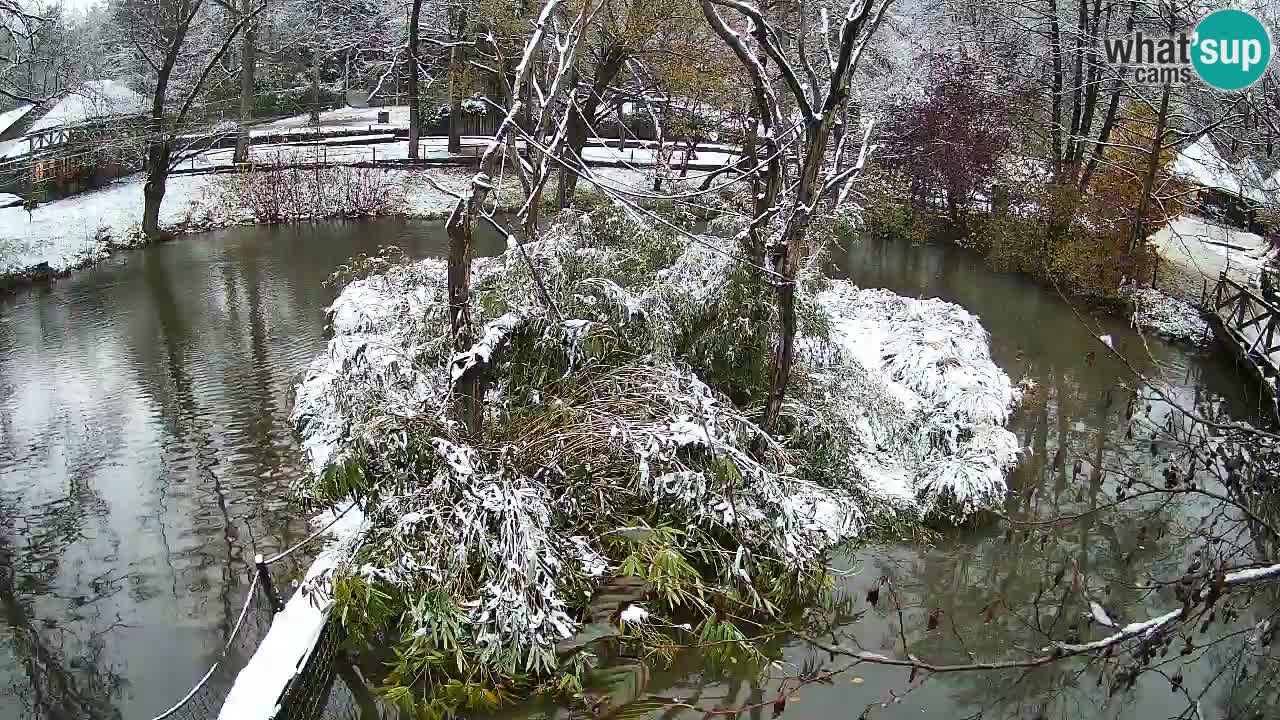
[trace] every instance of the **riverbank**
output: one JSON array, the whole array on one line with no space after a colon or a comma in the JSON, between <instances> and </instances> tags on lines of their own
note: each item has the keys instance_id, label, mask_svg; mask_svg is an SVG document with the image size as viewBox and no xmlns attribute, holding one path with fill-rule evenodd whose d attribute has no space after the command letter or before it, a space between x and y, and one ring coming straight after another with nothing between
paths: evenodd
<instances>
[{"instance_id":1,"label":"riverbank","mask_svg":"<svg viewBox=\"0 0 1280 720\"><path fill-rule=\"evenodd\" d=\"M108 187L40 205L31 212L21 207L0 208L0 292L29 284L48 281L105 260L114 252L140 247L154 241L141 233L144 176L138 173L114 182ZM342 217L394 216L421 219L445 217L457 200L451 193L462 193L469 185L475 171L467 168L438 167L412 170L353 168L379 178L383 188L393 191L362 209L329 205L321 209L274 215L256 213L252 203L227 203L236 175L187 174L170 177L159 219L166 239L226 227ZM643 172L616 168L598 168L593 173L603 181L620 186L634 187L643 184ZM513 198L518 188L515 177L508 177L496 194L500 201L509 192Z\"/></svg>"},{"instance_id":2,"label":"riverbank","mask_svg":"<svg viewBox=\"0 0 1280 720\"><path fill-rule=\"evenodd\" d=\"M1148 239L1161 259L1152 281L1155 287L1171 296L1193 305L1199 305L1204 294L1211 291L1222 274L1247 286L1257 286L1261 269L1276 257L1277 251L1267 239L1257 234L1197 215L1184 215L1175 218Z\"/></svg>"}]
</instances>

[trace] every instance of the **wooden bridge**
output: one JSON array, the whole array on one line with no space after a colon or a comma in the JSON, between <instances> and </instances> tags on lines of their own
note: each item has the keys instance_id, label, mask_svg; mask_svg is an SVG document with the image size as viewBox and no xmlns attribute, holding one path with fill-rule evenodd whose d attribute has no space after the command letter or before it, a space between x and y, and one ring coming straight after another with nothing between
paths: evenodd
<instances>
[{"instance_id":1,"label":"wooden bridge","mask_svg":"<svg viewBox=\"0 0 1280 720\"><path fill-rule=\"evenodd\" d=\"M1214 289L1210 311L1210 321L1219 340L1234 352L1239 365L1249 372L1251 378L1258 383L1258 405L1276 421L1280 423L1280 405L1277 401L1277 384L1280 380L1280 324L1280 296L1274 288L1274 273L1263 271L1261 289L1256 290L1228 277L1224 271Z\"/></svg>"}]
</instances>

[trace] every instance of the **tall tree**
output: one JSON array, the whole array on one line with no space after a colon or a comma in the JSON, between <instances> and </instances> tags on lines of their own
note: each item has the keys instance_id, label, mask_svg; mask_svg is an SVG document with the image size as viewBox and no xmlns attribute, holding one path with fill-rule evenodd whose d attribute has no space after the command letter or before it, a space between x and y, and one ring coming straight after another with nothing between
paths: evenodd
<instances>
[{"instance_id":1,"label":"tall tree","mask_svg":"<svg viewBox=\"0 0 1280 720\"><path fill-rule=\"evenodd\" d=\"M711 26L737 58L752 82L755 110L761 126L758 135L766 165L754 171L765 173L764 191L757 194L756 213L743 236L765 245L748 249L746 257L764 257L760 271L775 290L779 324L767 403L761 427L769 434L777 430L794 363L797 322L795 302L796 277L810 223L823 200L862 169L868 139L864 136L862 158L853 168L836 173L831 162L844 148L828 153L832 133L849 97L849 83L870 41L883 19L891 0L852 0L834 36L824 23L804 23L798 32L808 33L810 27L821 27L817 34L826 49L825 83L800 44L798 56L788 56L782 33L758 6L740 0L702 0L703 12ZM783 195L783 143L798 147L791 155L799 171ZM800 124L793 129L785 126L779 95L793 105ZM749 32L736 31L721 13L721 7L741 17ZM782 91L776 94L771 77L766 74L766 61L776 66Z\"/></svg>"},{"instance_id":2,"label":"tall tree","mask_svg":"<svg viewBox=\"0 0 1280 720\"><path fill-rule=\"evenodd\" d=\"M250 132L249 126L252 121L255 97L256 31L256 23L249 21L241 32L240 55L240 121L233 161L237 163L244 163L249 161ZM252 13L252 0L241 0L237 11L241 18Z\"/></svg>"},{"instance_id":3,"label":"tall tree","mask_svg":"<svg viewBox=\"0 0 1280 720\"><path fill-rule=\"evenodd\" d=\"M451 5L449 11L450 42L449 87L450 107L448 129L448 152L456 154L461 152L462 107L462 94L464 90L464 80L467 62L465 38L468 30L468 12L466 7L459 5Z\"/></svg>"},{"instance_id":4,"label":"tall tree","mask_svg":"<svg viewBox=\"0 0 1280 720\"><path fill-rule=\"evenodd\" d=\"M409 145L408 158L415 159L419 158L419 143L421 131L419 79L420 66L419 55L419 22L423 0L412 0L409 19L407 51L407 72L409 115Z\"/></svg>"},{"instance_id":5,"label":"tall tree","mask_svg":"<svg viewBox=\"0 0 1280 720\"><path fill-rule=\"evenodd\" d=\"M213 23L201 22L207 18L204 0L123 0L116 7L116 20L140 67L151 96L146 125L144 204L142 230L147 236L160 236L159 216L170 171L183 157L182 149L175 151L179 136L190 127L192 109L205 88L208 77L243 28L264 6L245 13L225 31L214 30ZM174 89L181 93L181 100L174 105L170 93Z\"/></svg>"}]
</instances>

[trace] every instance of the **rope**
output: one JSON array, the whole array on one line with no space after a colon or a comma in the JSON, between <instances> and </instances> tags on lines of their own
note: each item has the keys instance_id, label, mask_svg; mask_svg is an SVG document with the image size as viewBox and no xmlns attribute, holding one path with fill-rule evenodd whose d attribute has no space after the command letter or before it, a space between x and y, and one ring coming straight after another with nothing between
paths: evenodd
<instances>
[{"instance_id":1,"label":"rope","mask_svg":"<svg viewBox=\"0 0 1280 720\"><path fill-rule=\"evenodd\" d=\"M280 553L264 561L264 564L269 565L274 563L288 556L303 546L311 542L324 534L349 512L357 504L353 502L344 510L335 516L334 519L325 526L308 537Z\"/></svg>"},{"instance_id":2,"label":"rope","mask_svg":"<svg viewBox=\"0 0 1280 720\"><path fill-rule=\"evenodd\" d=\"M206 684L226 657L244 622L259 582L259 574L255 572L252 576L252 580L241 611L229 637L223 647L219 658L210 667L204 675L183 698L167 710L151 719L154 720L166 720L188 703ZM353 502L324 527L286 550L263 562L268 565L283 559L325 533L349 512L357 504Z\"/></svg>"},{"instance_id":3,"label":"rope","mask_svg":"<svg viewBox=\"0 0 1280 720\"><path fill-rule=\"evenodd\" d=\"M173 706L159 715L155 716L152 720L164 720L170 717L192 699L204 686L212 676L221 663L226 657L231 646L242 626L253 599L258 582L258 574L254 573L245 601L237 621L229 637L222 650L220 657L214 662L206 673L186 695Z\"/></svg>"}]
</instances>

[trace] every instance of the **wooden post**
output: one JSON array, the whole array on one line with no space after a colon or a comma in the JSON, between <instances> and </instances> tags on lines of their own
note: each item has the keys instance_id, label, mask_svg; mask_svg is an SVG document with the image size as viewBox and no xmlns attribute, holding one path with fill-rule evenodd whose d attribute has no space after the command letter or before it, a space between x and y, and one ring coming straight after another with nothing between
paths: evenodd
<instances>
[{"instance_id":1,"label":"wooden post","mask_svg":"<svg viewBox=\"0 0 1280 720\"><path fill-rule=\"evenodd\" d=\"M259 580L265 595L274 613L280 612L284 607L279 598L273 586L271 578L262 554L256 554L254 560Z\"/></svg>"},{"instance_id":2,"label":"wooden post","mask_svg":"<svg viewBox=\"0 0 1280 720\"><path fill-rule=\"evenodd\" d=\"M35 143L35 137L33 136L28 140L29 152L28 150L29 182L29 197L34 203L36 188L36 177L35 152L36 148Z\"/></svg>"}]
</instances>

